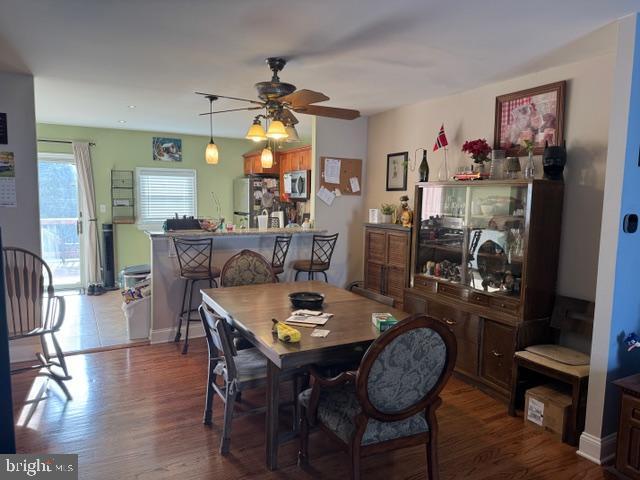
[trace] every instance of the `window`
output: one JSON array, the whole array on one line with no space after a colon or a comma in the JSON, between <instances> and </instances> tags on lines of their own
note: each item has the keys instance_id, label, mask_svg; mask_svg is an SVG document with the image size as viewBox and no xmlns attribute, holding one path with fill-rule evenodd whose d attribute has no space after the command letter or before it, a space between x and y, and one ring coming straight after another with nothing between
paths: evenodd
<instances>
[{"instance_id":1,"label":"window","mask_svg":"<svg viewBox=\"0 0 640 480\"><path fill-rule=\"evenodd\" d=\"M138 200L137 223L142 228L148 228L159 227L166 219L176 216L197 216L196 194L196 170L165 168L136 168Z\"/></svg>"}]
</instances>

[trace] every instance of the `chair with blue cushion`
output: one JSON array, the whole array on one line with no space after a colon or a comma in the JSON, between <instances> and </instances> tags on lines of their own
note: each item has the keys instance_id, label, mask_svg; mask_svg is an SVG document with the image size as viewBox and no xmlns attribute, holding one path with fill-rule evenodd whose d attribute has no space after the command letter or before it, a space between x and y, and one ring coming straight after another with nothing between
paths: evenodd
<instances>
[{"instance_id":1,"label":"chair with blue cushion","mask_svg":"<svg viewBox=\"0 0 640 480\"><path fill-rule=\"evenodd\" d=\"M455 336L445 325L432 318L422 315L407 318L380 335L367 350L357 371L344 372L331 379L323 378L312 370L315 381L312 388L300 393L299 402L303 408L299 460L302 465L308 462L308 438L310 421L316 424L332 438L340 443L350 455L352 478L359 479L361 457L411 445L426 444L427 458L427 479L438 479L437 434L438 427L435 413L441 402L439 395L453 370L457 351Z\"/></svg>"}]
</instances>

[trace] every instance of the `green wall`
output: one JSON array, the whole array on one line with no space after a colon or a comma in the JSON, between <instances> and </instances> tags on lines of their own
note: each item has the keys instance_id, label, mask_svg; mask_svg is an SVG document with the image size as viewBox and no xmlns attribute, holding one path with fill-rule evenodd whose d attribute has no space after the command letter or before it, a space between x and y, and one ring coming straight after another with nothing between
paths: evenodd
<instances>
[{"instance_id":1,"label":"green wall","mask_svg":"<svg viewBox=\"0 0 640 480\"><path fill-rule=\"evenodd\" d=\"M111 212L110 173L111 169L132 170L138 167L194 168L197 172L197 186L198 192L197 207L199 216L214 216L214 207L211 198L212 190L218 196L224 217L232 220L232 179L243 175L243 154L256 148L252 141L227 138L215 138L220 152L220 161L218 165L207 165L204 160L204 151L209 137L159 132L152 132L115 129L81 127L45 124L37 124L37 136L41 139L72 140L85 140L97 144L91 148L99 225L111 222ZM118 272L123 266L150 262L150 245L148 237L135 225L116 225L116 267ZM152 138L155 136L182 138L183 162L160 162L152 160ZM38 143L38 151L50 153L71 153L71 145L47 143ZM100 213L100 205L106 205L106 213Z\"/></svg>"}]
</instances>

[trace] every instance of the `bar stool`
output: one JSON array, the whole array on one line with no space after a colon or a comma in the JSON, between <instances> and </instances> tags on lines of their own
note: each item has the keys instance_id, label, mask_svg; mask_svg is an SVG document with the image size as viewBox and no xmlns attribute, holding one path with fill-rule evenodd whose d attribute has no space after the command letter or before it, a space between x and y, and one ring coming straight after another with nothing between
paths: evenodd
<instances>
[{"instance_id":1,"label":"bar stool","mask_svg":"<svg viewBox=\"0 0 640 480\"><path fill-rule=\"evenodd\" d=\"M274 247L271 264L272 269L278 280L279 281L278 275L284 272L284 265L291 241L292 238L290 234L285 236L276 236L275 240Z\"/></svg>"},{"instance_id":2,"label":"bar stool","mask_svg":"<svg viewBox=\"0 0 640 480\"><path fill-rule=\"evenodd\" d=\"M220 269L212 265L213 247L213 238L199 239L185 239L173 238L180 270L180 278L185 281L178 326L174 342L180 342L182 322L186 320L186 334L182 354L186 354L188 350L189 326L192 321L200 323L200 318L191 318L191 312L197 312L197 308L192 308L193 286L199 281L209 281L209 288L218 287L217 279L220 275Z\"/></svg>"},{"instance_id":3,"label":"bar stool","mask_svg":"<svg viewBox=\"0 0 640 480\"><path fill-rule=\"evenodd\" d=\"M313 240L311 256L311 260L298 260L294 262L292 266L296 270L295 281L298 279L298 275L302 272L307 272L309 280L315 279L315 273L323 273L326 282L328 282L326 272L330 267L331 259L338 237L338 233L331 235L314 235Z\"/></svg>"}]
</instances>

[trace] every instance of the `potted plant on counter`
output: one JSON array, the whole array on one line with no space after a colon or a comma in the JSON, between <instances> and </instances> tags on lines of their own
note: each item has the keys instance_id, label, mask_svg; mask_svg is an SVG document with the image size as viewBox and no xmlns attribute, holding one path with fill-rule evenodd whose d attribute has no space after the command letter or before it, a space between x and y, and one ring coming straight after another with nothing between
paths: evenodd
<instances>
[{"instance_id":1,"label":"potted plant on counter","mask_svg":"<svg viewBox=\"0 0 640 480\"><path fill-rule=\"evenodd\" d=\"M380 208L381 212L381 222L384 223L393 223L393 214L395 213L396 209L395 205L391 204L382 203Z\"/></svg>"}]
</instances>

